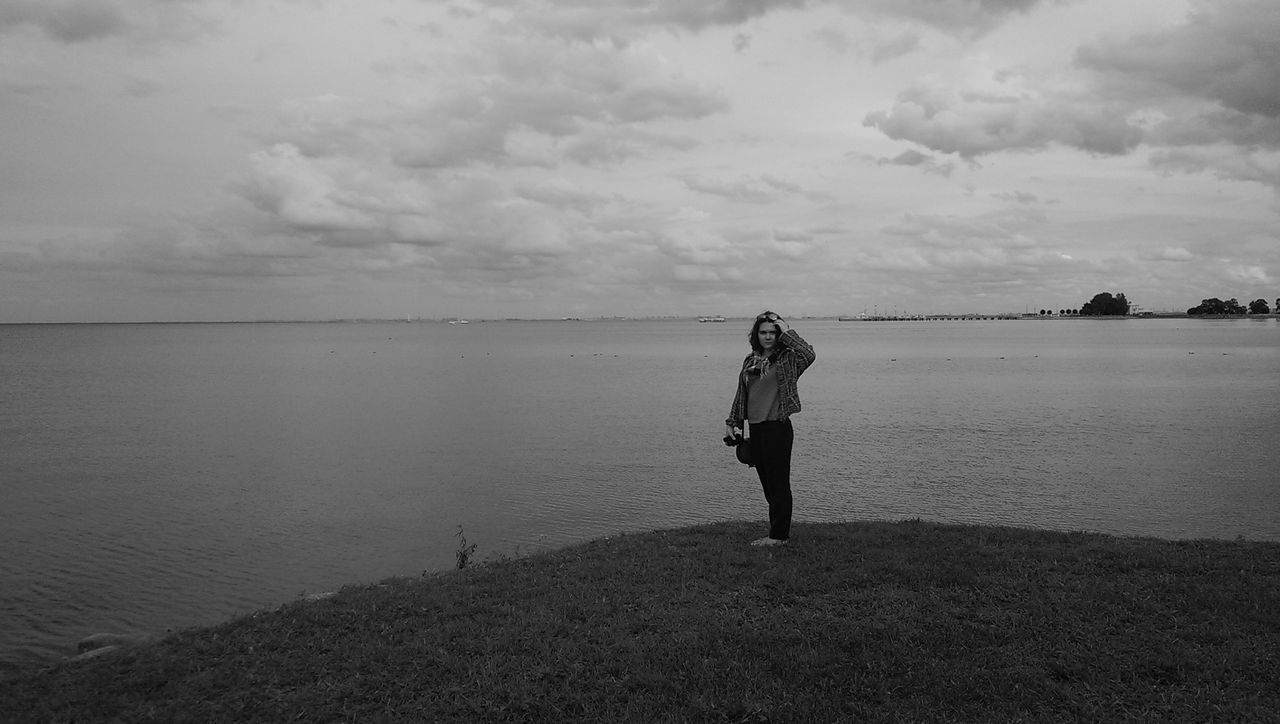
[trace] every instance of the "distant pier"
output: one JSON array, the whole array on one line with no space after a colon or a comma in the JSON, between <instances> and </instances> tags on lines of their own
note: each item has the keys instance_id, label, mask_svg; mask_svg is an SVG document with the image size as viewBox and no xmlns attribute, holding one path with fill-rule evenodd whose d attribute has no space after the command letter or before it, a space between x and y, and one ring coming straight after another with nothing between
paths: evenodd
<instances>
[{"instance_id":1,"label":"distant pier","mask_svg":"<svg viewBox=\"0 0 1280 724\"><path fill-rule=\"evenodd\" d=\"M1012 314L931 314L929 315L872 315L842 316L838 317L839 321L956 321L981 320L1016 320L1024 317L1024 315Z\"/></svg>"}]
</instances>

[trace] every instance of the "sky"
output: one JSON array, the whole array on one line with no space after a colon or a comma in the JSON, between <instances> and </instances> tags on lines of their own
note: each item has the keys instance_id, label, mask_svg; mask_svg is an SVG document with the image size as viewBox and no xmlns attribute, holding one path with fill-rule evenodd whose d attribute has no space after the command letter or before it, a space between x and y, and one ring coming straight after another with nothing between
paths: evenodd
<instances>
[{"instance_id":1,"label":"sky","mask_svg":"<svg viewBox=\"0 0 1280 724\"><path fill-rule=\"evenodd\" d=\"M1099 292L1123 293L1141 310L1183 310L1211 297L1277 302L1280 288L1280 2L1262 0L0 0L0 322L163 321L752 315L767 307L788 316L1017 312L1078 308Z\"/></svg>"}]
</instances>

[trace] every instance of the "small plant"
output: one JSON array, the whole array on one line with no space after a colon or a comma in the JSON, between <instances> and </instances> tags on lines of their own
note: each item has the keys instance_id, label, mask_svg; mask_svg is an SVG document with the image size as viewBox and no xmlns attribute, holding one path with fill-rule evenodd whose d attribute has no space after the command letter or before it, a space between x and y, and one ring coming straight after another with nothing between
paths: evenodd
<instances>
[{"instance_id":1,"label":"small plant","mask_svg":"<svg viewBox=\"0 0 1280 724\"><path fill-rule=\"evenodd\" d=\"M459 540L458 547L455 552L456 558L456 569L465 569L469 564L471 559L475 552L477 545L473 543L468 544L462 526L459 524L457 536Z\"/></svg>"}]
</instances>

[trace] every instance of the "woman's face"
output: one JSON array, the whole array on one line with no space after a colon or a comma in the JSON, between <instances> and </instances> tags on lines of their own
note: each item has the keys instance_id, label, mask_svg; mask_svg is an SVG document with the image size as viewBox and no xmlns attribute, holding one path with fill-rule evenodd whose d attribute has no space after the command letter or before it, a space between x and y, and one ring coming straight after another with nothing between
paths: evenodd
<instances>
[{"instance_id":1,"label":"woman's face","mask_svg":"<svg viewBox=\"0 0 1280 724\"><path fill-rule=\"evenodd\" d=\"M775 323L769 322L762 322L757 331L757 338L761 346L766 353L770 352L775 348L778 338L778 327Z\"/></svg>"}]
</instances>

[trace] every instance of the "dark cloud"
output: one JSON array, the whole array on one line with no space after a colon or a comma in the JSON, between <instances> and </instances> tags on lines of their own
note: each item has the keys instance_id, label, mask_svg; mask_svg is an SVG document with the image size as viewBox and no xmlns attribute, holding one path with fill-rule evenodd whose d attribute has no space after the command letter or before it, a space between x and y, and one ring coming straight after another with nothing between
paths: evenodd
<instances>
[{"instance_id":1,"label":"dark cloud","mask_svg":"<svg viewBox=\"0 0 1280 724\"><path fill-rule=\"evenodd\" d=\"M1163 31L1130 38L1104 40L1081 48L1076 57L1077 64L1098 74L1105 90L1132 95L1135 104L1158 110L1156 116L1144 119L1144 141L1155 150L1149 159L1161 172L1210 172L1222 177L1261 183L1280 190L1280 38L1280 4L1267 0L1198 0L1184 24Z\"/></svg>"},{"instance_id":2,"label":"dark cloud","mask_svg":"<svg viewBox=\"0 0 1280 724\"><path fill-rule=\"evenodd\" d=\"M630 0L626 2L563 3L552 0L478 0L483 5L513 13L512 24L521 28L559 36L586 40L602 38L627 38L637 32L645 32L656 27L681 28L695 32L716 26L735 26L778 9L796 9L821 3L811 0L711 0L703 2L691 2L687 0Z\"/></svg>"},{"instance_id":3,"label":"dark cloud","mask_svg":"<svg viewBox=\"0 0 1280 724\"><path fill-rule=\"evenodd\" d=\"M28 25L38 28L50 38L68 43L84 42L120 34L127 30L130 24L121 9L110 3L87 0L10 0L0 5L0 30L9 27Z\"/></svg>"},{"instance_id":4,"label":"dark cloud","mask_svg":"<svg viewBox=\"0 0 1280 724\"><path fill-rule=\"evenodd\" d=\"M1189 16L1186 23L1164 31L1127 38L1113 38L1082 47L1075 58L1080 66L1125 79L1130 85L1147 86L1151 96L1159 97L1163 87L1188 96L1214 101L1231 110L1273 118L1280 118L1280 4L1272 0L1201 0Z\"/></svg>"},{"instance_id":5,"label":"dark cloud","mask_svg":"<svg viewBox=\"0 0 1280 724\"><path fill-rule=\"evenodd\" d=\"M21 27L34 27L53 40L71 44L118 38L146 42L161 42L186 40L210 31L214 24L205 17L199 0L4 0L0 5L0 32Z\"/></svg>"},{"instance_id":6,"label":"dark cloud","mask_svg":"<svg viewBox=\"0 0 1280 724\"><path fill-rule=\"evenodd\" d=\"M965 37L979 35L991 30L1012 15L1026 13L1039 6L1065 3L1071 0L865 0L849 7L850 11L855 13L868 12L895 19L915 21L947 34ZM835 3L843 7L844 3Z\"/></svg>"},{"instance_id":7,"label":"dark cloud","mask_svg":"<svg viewBox=\"0 0 1280 724\"><path fill-rule=\"evenodd\" d=\"M689 0L619 0L588 3L566 3L549 0L478 0L483 5L512 14L511 25L546 34L583 40L612 39L623 42L635 35L657 28L676 28L696 32L715 27L733 27L774 12L828 5L852 13L918 22L948 34L970 36L989 31L1010 15L1024 13L1038 6L1063 2L1067 0L862 0L855 4L840 0L711 0L694 2ZM901 54L903 45L886 49L892 58L895 51ZM902 43L908 43L907 36L901 36Z\"/></svg>"}]
</instances>

